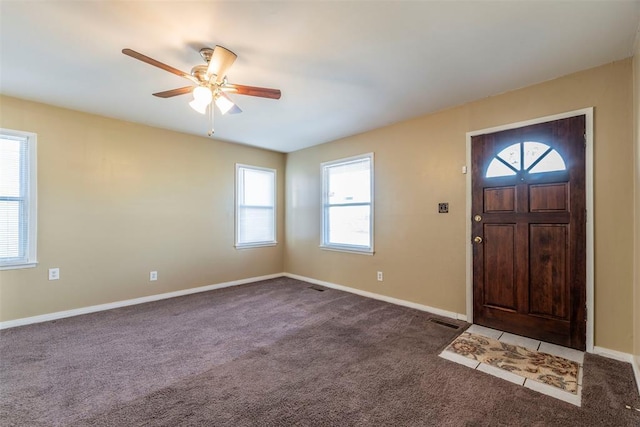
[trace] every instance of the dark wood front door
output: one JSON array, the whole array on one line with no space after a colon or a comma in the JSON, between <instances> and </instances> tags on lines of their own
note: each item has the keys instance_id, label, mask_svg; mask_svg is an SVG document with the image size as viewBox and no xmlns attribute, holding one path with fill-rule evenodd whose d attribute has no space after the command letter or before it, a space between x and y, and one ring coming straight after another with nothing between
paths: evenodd
<instances>
[{"instance_id":1,"label":"dark wood front door","mask_svg":"<svg viewBox=\"0 0 640 427\"><path fill-rule=\"evenodd\" d=\"M584 350L586 339L586 223L585 178L585 115L472 137L472 212L474 323L573 348Z\"/></svg>"}]
</instances>

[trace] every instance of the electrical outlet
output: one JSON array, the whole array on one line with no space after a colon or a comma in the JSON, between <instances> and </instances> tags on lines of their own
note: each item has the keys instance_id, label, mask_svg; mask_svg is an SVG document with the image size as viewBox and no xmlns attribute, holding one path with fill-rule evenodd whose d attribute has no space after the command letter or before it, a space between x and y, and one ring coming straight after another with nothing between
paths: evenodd
<instances>
[{"instance_id":1,"label":"electrical outlet","mask_svg":"<svg viewBox=\"0 0 640 427\"><path fill-rule=\"evenodd\" d=\"M156 271L151 271L150 273L149 280L152 281L157 281L158 277L158 272Z\"/></svg>"},{"instance_id":2,"label":"electrical outlet","mask_svg":"<svg viewBox=\"0 0 640 427\"><path fill-rule=\"evenodd\" d=\"M378 271L377 274L377 280L379 281L383 281L383 273L382 271Z\"/></svg>"},{"instance_id":3,"label":"electrical outlet","mask_svg":"<svg viewBox=\"0 0 640 427\"><path fill-rule=\"evenodd\" d=\"M60 269L58 268L50 268L48 271L48 278L50 281L55 280L59 280L60 278Z\"/></svg>"}]
</instances>

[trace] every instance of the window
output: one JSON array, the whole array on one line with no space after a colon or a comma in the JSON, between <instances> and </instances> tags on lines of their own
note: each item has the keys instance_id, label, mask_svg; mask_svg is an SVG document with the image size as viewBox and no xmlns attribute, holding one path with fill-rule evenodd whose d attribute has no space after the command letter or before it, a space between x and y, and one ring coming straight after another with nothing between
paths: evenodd
<instances>
[{"instance_id":1,"label":"window","mask_svg":"<svg viewBox=\"0 0 640 427\"><path fill-rule=\"evenodd\" d=\"M490 163L487 169L486 176L488 178L508 176L513 176L522 171L532 174L536 173L560 171L566 170L566 165L560 154L554 149L543 143L527 141L526 142L514 144L502 150Z\"/></svg>"},{"instance_id":2,"label":"window","mask_svg":"<svg viewBox=\"0 0 640 427\"><path fill-rule=\"evenodd\" d=\"M36 134L0 129L0 269L7 269L33 267L36 263Z\"/></svg>"},{"instance_id":3,"label":"window","mask_svg":"<svg viewBox=\"0 0 640 427\"><path fill-rule=\"evenodd\" d=\"M373 152L365 155L323 163L322 167L322 193L323 197L322 230L322 237L321 246L330 249L368 253L373 253Z\"/></svg>"},{"instance_id":4,"label":"window","mask_svg":"<svg viewBox=\"0 0 640 427\"><path fill-rule=\"evenodd\" d=\"M248 247L273 245L277 243L275 237L275 203L276 171L271 169L236 164L236 247Z\"/></svg>"}]
</instances>

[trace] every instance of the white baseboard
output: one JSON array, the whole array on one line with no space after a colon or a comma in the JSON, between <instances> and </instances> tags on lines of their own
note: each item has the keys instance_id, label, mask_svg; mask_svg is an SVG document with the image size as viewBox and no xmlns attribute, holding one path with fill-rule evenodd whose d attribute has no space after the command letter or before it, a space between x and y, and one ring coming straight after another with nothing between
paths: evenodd
<instances>
[{"instance_id":1,"label":"white baseboard","mask_svg":"<svg viewBox=\"0 0 640 427\"><path fill-rule=\"evenodd\" d=\"M631 354L596 346L595 345L592 353L598 355L612 359L633 364L634 362L634 356Z\"/></svg>"},{"instance_id":2,"label":"white baseboard","mask_svg":"<svg viewBox=\"0 0 640 427\"><path fill-rule=\"evenodd\" d=\"M166 293L153 295L132 299L97 305L35 316L0 322L0 330L21 326L38 323L102 311L133 305L156 301L171 298L197 293L255 282L284 276L281 273L249 278L194 288L187 289Z\"/></svg>"},{"instance_id":3,"label":"white baseboard","mask_svg":"<svg viewBox=\"0 0 640 427\"><path fill-rule=\"evenodd\" d=\"M370 298L387 302L394 304L411 308L431 313L458 320L466 321L467 319L466 315L453 312L408 301L383 295L357 289L345 286L319 280L307 277L289 273L284 273L284 276L318 285L351 293Z\"/></svg>"}]
</instances>

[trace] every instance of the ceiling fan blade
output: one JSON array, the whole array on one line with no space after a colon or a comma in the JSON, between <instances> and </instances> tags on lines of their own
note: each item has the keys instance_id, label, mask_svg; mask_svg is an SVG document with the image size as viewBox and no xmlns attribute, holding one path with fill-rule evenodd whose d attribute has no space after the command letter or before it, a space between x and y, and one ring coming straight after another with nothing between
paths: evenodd
<instances>
[{"instance_id":1,"label":"ceiling fan blade","mask_svg":"<svg viewBox=\"0 0 640 427\"><path fill-rule=\"evenodd\" d=\"M163 98L168 98L180 95L187 94L192 92L194 88L194 86L186 86L188 87L184 87L166 91L155 93L152 95Z\"/></svg>"},{"instance_id":2,"label":"ceiling fan blade","mask_svg":"<svg viewBox=\"0 0 640 427\"><path fill-rule=\"evenodd\" d=\"M207 71L207 76L216 76L216 82L221 83L227 71L235 61L238 56L231 51L221 46L215 46L209 64Z\"/></svg>"},{"instance_id":3,"label":"ceiling fan blade","mask_svg":"<svg viewBox=\"0 0 640 427\"><path fill-rule=\"evenodd\" d=\"M235 93L241 95L253 96L274 99L280 99L281 95L281 91L277 89L264 88L258 87L241 85L233 84L228 84L220 88L225 92L231 93Z\"/></svg>"},{"instance_id":4,"label":"ceiling fan blade","mask_svg":"<svg viewBox=\"0 0 640 427\"><path fill-rule=\"evenodd\" d=\"M197 79L191 75L187 73L165 64L147 56L128 48L122 49L122 53L133 58L154 66L169 72L188 79L195 83L199 83Z\"/></svg>"}]
</instances>

